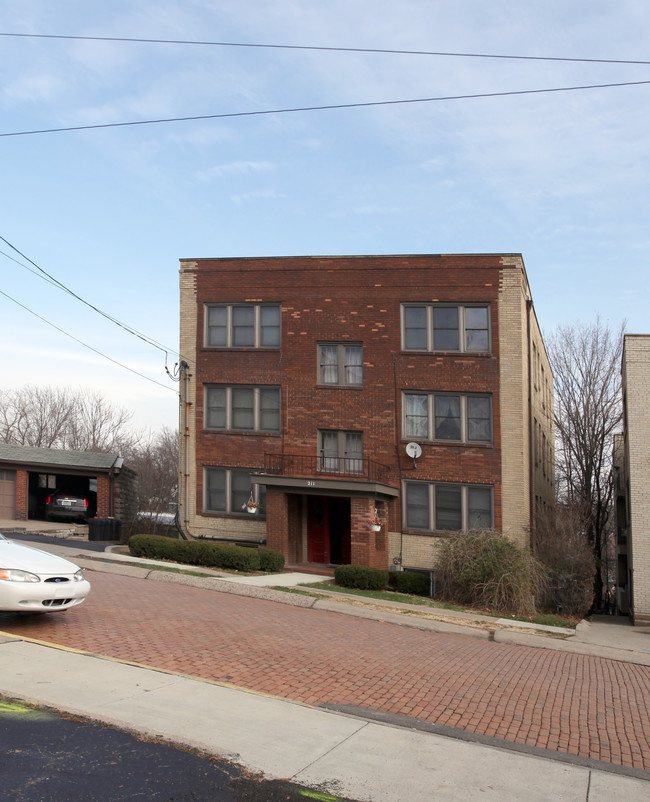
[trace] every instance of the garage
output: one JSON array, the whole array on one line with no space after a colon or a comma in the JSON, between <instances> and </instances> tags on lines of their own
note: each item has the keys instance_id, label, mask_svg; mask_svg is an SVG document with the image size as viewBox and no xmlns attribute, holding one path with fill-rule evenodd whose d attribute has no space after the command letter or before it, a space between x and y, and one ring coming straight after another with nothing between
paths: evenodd
<instances>
[{"instance_id":1,"label":"garage","mask_svg":"<svg viewBox=\"0 0 650 802\"><path fill-rule=\"evenodd\" d=\"M118 454L110 454L39 448L0 443L0 521L48 520L82 521L91 518L119 518L127 528L135 518L137 510L137 474L124 465L124 461ZM78 515L71 507L75 499L84 502ZM58 511L54 503L57 495L64 498Z\"/></svg>"}]
</instances>

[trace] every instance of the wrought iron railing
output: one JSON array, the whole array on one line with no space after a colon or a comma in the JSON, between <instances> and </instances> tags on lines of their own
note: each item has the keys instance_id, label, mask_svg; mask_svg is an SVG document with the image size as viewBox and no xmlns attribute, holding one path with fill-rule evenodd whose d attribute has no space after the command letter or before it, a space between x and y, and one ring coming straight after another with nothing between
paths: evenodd
<instances>
[{"instance_id":1,"label":"wrought iron railing","mask_svg":"<svg viewBox=\"0 0 650 802\"><path fill-rule=\"evenodd\" d=\"M275 454L264 453L264 469L267 473L285 476L318 476L326 475L346 478L350 480L369 481L388 483L390 469L386 466L368 458L360 458Z\"/></svg>"}]
</instances>

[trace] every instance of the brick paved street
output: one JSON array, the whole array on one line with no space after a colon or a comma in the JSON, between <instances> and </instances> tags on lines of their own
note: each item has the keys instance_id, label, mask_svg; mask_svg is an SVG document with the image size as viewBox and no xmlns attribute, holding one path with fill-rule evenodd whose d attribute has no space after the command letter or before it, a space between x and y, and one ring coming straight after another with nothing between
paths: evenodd
<instances>
[{"instance_id":1,"label":"brick paved street","mask_svg":"<svg viewBox=\"0 0 650 802\"><path fill-rule=\"evenodd\" d=\"M20 618L0 613L0 630L101 655L243 687L310 704L349 705L406 716L518 743L650 770L650 667L555 651L490 642L467 636L448 635L184 586L90 572L93 591L85 604L64 614Z\"/></svg>"}]
</instances>

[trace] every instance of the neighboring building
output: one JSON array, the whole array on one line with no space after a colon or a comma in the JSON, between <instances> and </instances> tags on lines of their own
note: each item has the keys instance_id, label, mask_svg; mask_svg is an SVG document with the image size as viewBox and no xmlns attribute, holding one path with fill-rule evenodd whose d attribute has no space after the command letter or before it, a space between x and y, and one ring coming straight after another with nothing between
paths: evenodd
<instances>
[{"instance_id":1,"label":"neighboring building","mask_svg":"<svg viewBox=\"0 0 650 802\"><path fill-rule=\"evenodd\" d=\"M283 552L289 564L362 564L431 570L439 538L452 530L486 527L502 530L522 545L529 545L536 513L554 502L553 378L534 311L522 257L516 254L253 258L180 260L180 351L188 367L181 381L181 522L190 536L259 543ZM243 509L251 494L259 506L254 516ZM378 533L370 530L375 508L382 525Z\"/></svg>"},{"instance_id":2,"label":"neighboring building","mask_svg":"<svg viewBox=\"0 0 650 802\"><path fill-rule=\"evenodd\" d=\"M650 335L627 334L624 338L622 363L623 414L624 428L623 435L616 435L614 446L617 529L617 604L619 612L628 612L635 625L650 625L650 495L647 484L650 470Z\"/></svg>"},{"instance_id":3,"label":"neighboring building","mask_svg":"<svg viewBox=\"0 0 650 802\"><path fill-rule=\"evenodd\" d=\"M123 465L123 461L118 455L112 454L32 447L1 443L0 448L0 519L21 521L44 519L46 498L55 490L81 494L89 499L89 517L118 518L128 527L137 512L137 474Z\"/></svg>"}]
</instances>

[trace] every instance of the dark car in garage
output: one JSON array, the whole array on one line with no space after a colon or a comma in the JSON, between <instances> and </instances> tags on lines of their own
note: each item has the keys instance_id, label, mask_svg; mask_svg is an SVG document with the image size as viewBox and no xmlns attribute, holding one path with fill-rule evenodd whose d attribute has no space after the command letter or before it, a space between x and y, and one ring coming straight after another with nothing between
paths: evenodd
<instances>
[{"instance_id":1,"label":"dark car in garage","mask_svg":"<svg viewBox=\"0 0 650 802\"><path fill-rule=\"evenodd\" d=\"M89 502L86 497L72 493L61 491L55 491L46 498L45 510L47 520L85 520L89 514Z\"/></svg>"}]
</instances>

